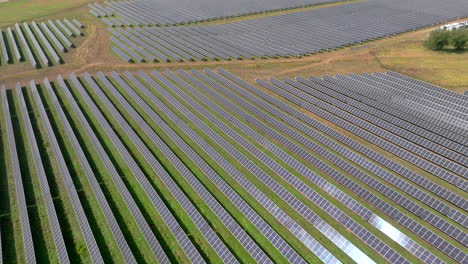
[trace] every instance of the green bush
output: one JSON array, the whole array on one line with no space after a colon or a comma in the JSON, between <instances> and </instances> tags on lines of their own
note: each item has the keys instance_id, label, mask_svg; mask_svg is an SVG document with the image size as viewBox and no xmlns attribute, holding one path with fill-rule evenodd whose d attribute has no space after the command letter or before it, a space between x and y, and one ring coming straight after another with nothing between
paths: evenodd
<instances>
[{"instance_id":1,"label":"green bush","mask_svg":"<svg viewBox=\"0 0 468 264\"><path fill-rule=\"evenodd\" d=\"M457 50L463 50L467 44L468 42L468 29L457 29L459 30L451 31L450 34L450 45L451 45Z\"/></svg>"},{"instance_id":2,"label":"green bush","mask_svg":"<svg viewBox=\"0 0 468 264\"><path fill-rule=\"evenodd\" d=\"M446 46L449 44L450 32L452 31L440 30L442 29L438 29L431 32L429 37L427 41L426 39L425 46L428 48L434 50L441 50Z\"/></svg>"},{"instance_id":3,"label":"green bush","mask_svg":"<svg viewBox=\"0 0 468 264\"><path fill-rule=\"evenodd\" d=\"M446 46L451 45L454 49L459 50L464 50L468 43L468 29L464 28L465 29L452 30L452 31L437 29L431 32L429 38L425 42L425 46L430 49L435 50L443 50Z\"/></svg>"}]
</instances>

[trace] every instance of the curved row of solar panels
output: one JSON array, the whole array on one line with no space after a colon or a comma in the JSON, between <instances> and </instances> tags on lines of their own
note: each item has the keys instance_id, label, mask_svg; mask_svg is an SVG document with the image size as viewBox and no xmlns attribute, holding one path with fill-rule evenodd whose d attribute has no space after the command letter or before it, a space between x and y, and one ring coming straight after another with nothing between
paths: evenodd
<instances>
[{"instance_id":1,"label":"curved row of solar panels","mask_svg":"<svg viewBox=\"0 0 468 264\"><path fill-rule=\"evenodd\" d=\"M67 19L63 19L63 21L59 20L44 22L38 24L33 21L29 24L25 22L21 24L16 24L12 27L8 27L5 31L0 30L0 65L5 66L16 63L28 61L33 68L42 68L63 63L63 59L59 54L69 51L74 45L70 40L71 38L84 35L80 29L83 25L77 20L73 18L72 22Z\"/></svg>"},{"instance_id":2,"label":"curved row of solar panels","mask_svg":"<svg viewBox=\"0 0 468 264\"><path fill-rule=\"evenodd\" d=\"M51 83L47 78L41 83L32 82L25 88L1 89L0 118L2 170L0 183L9 189L1 194L0 255L5 263L53 262L134 263L140 262L285 263L463 263L467 262L468 118L468 97L393 72L328 76L306 78L257 80L255 84L248 83L226 71L197 71L117 73L62 77Z\"/></svg>"},{"instance_id":3,"label":"curved row of solar panels","mask_svg":"<svg viewBox=\"0 0 468 264\"><path fill-rule=\"evenodd\" d=\"M203 21L251 14L262 13L270 11L303 7L327 3L340 2L336 0L292 0L288 1L276 0L264 0L252 1L248 0L230 1L207 0L197 1L184 0L180 1L173 1L165 0L159 1L138 0L134 1L108 1L98 4L99 3L88 4L91 14L97 17L114 17L119 21L124 24L128 22L135 25L173 25L197 22Z\"/></svg>"},{"instance_id":4,"label":"curved row of solar panels","mask_svg":"<svg viewBox=\"0 0 468 264\"><path fill-rule=\"evenodd\" d=\"M298 57L351 45L360 44L364 42L405 32L444 22L454 17L416 11L404 5L398 8L371 0L362 2L262 18L218 25L165 27L118 27L129 23L114 23L115 18L105 20L113 36L112 40L120 51L119 55L127 61L138 62L208 60L250 59L255 58L290 57Z\"/></svg>"}]
</instances>

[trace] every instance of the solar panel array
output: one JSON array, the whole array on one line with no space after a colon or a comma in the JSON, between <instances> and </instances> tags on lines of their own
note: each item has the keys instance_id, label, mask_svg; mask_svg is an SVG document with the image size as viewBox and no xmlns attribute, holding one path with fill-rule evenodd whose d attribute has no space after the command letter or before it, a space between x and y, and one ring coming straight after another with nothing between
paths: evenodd
<instances>
[{"instance_id":1,"label":"solar panel array","mask_svg":"<svg viewBox=\"0 0 468 264\"><path fill-rule=\"evenodd\" d=\"M127 21L119 24L114 23L115 18L104 18L106 23L112 27L126 26L117 30L112 30L115 44L119 45L116 39L127 38L126 44L133 54L127 53L129 57L145 55L141 52L149 53L159 61L164 61L168 58L173 61L248 59L258 58L299 57L335 49L401 33L441 23L458 17L458 13L452 9L439 15L434 13L421 11L425 7L424 3L402 5L398 7L379 0L369 0L361 2L267 17L217 25L198 25L159 27L149 26L150 22L140 22L136 24ZM127 3L121 2L109 2L131 12L130 4L138 5L138 0ZM142 20L146 17L138 11L133 18ZM443 4L439 1L440 9L444 8ZM138 57L134 57L134 62L140 61ZM460 2L461 7L464 3L460 0L451 0ZM152 12L149 7L147 12ZM133 25L138 27L128 27Z\"/></svg>"},{"instance_id":2,"label":"solar panel array","mask_svg":"<svg viewBox=\"0 0 468 264\"><path fill-rule=\"evenodd\" d=\"M172 25L197 22L201 21L252 14L285 9L302 7L335 2L340 2L335 0L293 0L289 1L273 0L247 1L249 0L233 1L228 1L206 0L196 2L185 0L175 2L166 0L156 2L145 0L139 0L135 1L106 1L101 4L96 3L92 4L88 4L91 14L97 17L114 17L122 23L128 25L140 26L141 25Z\"/></svg>"},{"instance_id":3,"label":"solar panel array","mask_svg":"<svg viewBox=\"0 0 468 264\"><path fill-rule=\"evenodd\" d=\"M85 260L96 263L107 261L133 263L144 260L159 263L182 262L204 263L209 262L237 263L247 261L261 263L285 262L296 263L320 262L329 263L411 263L417 261L428 263L466 263L467 233L467 133L461 125L457 131L447 127L447 116L465 120L468 104L463 96L394 72L313 77L257 80L255 84L248 83L222 69L215 70L118 73L60 77L53 83L46 78L42 84L31 82L25 91L18 85L10 98L2 88L3 137L9 139L8 149L24 148L30 151L32 162L20 163L16 152L12 151L5 157L12 158L11 178L15 181L15 195L24 196L21 174L30 172L23 166L30 166L38 180L41 199L47 213L47 223L38 223L28 219L24 199L18 198L22 232L43 226L52 233L53 251L62 264L71 262L69 255L76 250L59 208L64 205L53 200L54 178L64 183L62 198L69 201L74 232L84 243ZM25 257L37 257L36 246L43 242L27 232L22 233ZM20 145L15 139L16 127L23 131L25 142ZM40 152L40 145L50 146L50 159ZM48 177L50 167L45 160L55 165L57 173ZM410 106L414 101L424 107L422 113ZM445 114L428 116L428 108ZM11 125L14 115L18 116L17 126Z\"/></svg>"},{"instance_id":4,"label":"solar panel array","mask_svg":"<svg viewBox=\"0 0 468 264\"><path fill-rule=\"evenodd\" d=\"M14 193L16 193L15 202L17 208L12 210L18 210L19 212L20 229L22 234L21 236L22 240L20 244L23 248L25 256L25 261L29 263L35 263L36 259L31 228L29 218L22 176L19 164L19 159L15 137L11 118L9 102L8 103L6 90L2 89L0 94L3 107L4 123L6 127L5 132L8 138L8 148L9 152L7 158L10 168L11 177L14 181Z\"/></svg>"},{"instance_id":5,"label":"solar panel array","mask_svg":"<svg viewBox=\"0 0 468 264\"><path fill-rule=\"evenodd\" d=\"M68 20L64 18L65 24L58 20L54 22L50 20L46 23L40 23L40 26L33 21L29 24L25 22L21 25L16 23L13 28L8 27L4 33L0 28L0 65L5 66L16 63L28 61L33 68L42 68L59 64L64 63L63 58L58 54L69 51L74 46L70 39L84 34L80 30ZM74 22L82 26L75 18Z\"/></svg>"}]
</instances>

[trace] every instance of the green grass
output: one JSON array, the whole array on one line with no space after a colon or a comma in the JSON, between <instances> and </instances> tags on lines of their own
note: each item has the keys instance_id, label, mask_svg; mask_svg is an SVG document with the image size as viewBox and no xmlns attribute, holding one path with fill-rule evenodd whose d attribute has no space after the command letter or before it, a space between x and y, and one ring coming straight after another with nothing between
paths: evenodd
<instances>
[{"instance_id":1,"label":"green grass","mask_svg":"<svg viewBox=\"0 0 468 264\"><path fill-rule=\"evenodd\" d=\"M69 11L82 6L89 2L94 2L89 0L9 0L9 1L0 3L0 26L9 25L19 22L35 19L46 19L51 16L65 12L69 12Z\"/></svg>"}]
</instances>

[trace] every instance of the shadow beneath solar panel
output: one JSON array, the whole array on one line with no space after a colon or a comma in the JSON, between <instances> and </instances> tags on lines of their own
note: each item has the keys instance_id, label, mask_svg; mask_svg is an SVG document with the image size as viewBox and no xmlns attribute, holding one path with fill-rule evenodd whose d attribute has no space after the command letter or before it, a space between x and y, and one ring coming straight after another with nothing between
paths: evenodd
<instances>
[{"instance_id":1,"label":"shadow beneath solar panel","mask_svg":"<svg viewBox=\"0 0 468 264\"><path fill-rule=\"evenodd\" d=\"M3 124L0 127L1 134L0 132L0 228L2 243L2 249L3 259L4 263L12 263L16 262L17 254L16 256L15 244L14 229L11 217L10 200L9 192L10 192L8 184L9 179L7 175L6 160L7 156L5 148L4 135L5 130L5 126ZM0 110L0 112L3 116L3 110Z\"/></svg>"},{"instance_id":2,"label":"shadow beneath solar panel","mask_svg":"<svg viewBox=\"0 0 468 264\"><path fill-rule=\"evenodd\" d=\"M64 208L63 202L60 198L60 195L56 177L59 177L59 174L54 173L53 165L48 149L50 149L50 143L44 138L40 128L39 121L34 113L36 110L31 111L32 107L32 103L29 96L31 96L30 91L28 96L24 96L26 106L27 106L30 112L30 119L33 131L35 135L37 146L40 151L40 154L46 177L48 182L50 194L53 198L53 202L65 244L69 259L77 261L81 259L79 251L79 245L75 244L74 237L74 233L68 219L72 214ZM41 85L37 85L38 89ZM24 91L29 91L28 88ZM71 211L71 208L67 209Z\"/></svg>"},{"instance_id":3,"label":"shadow beneath solar panel","mask_svg":"<svg viewBox=\"0 0 468 264\"><path fill-rule=\"evenodd\" d=\"M33 241L36 260L40 263L47 263L50 259L49 252L47 249L45 235L41 223L40 214L35 197L40 197L40 194L36 193L33 187L32 177L36 177L35 173L31 170L29 166L32 162L30 159L31 152L27 150L24 142L28 141L24 136L25 131L21 131L22 124L21 126L20 114L15 109L21 111L12 93L10 93L8 97L9 106L10 106L11 119L13 130L18 132L14 134L15 140L21 175L23 183L24 194L26 200L27 210ZM30 174L34 173L34 176ZM48 224L47 222L42 224Z\"/></svg>"},{"instance_id":4,"label":"shadow beneath solar panel","mask_svg":"<svg viewBox=\"0 0 468 264\"><path fill-rule=\"evenodd\" d=\"M138 263L144 263L144 258L141 253L138 247L134 237L130 231L125 219L117 208L117 207L111 205L116 204L116 203L111 194L111 190L109 190L103 178L108 176L106 175L102 175L99 171L98 166L95 162L95 157L90 152L91 149L87 146L80 131L77 126L75 119L70 116L70 112L65 110L64 108L64 112L77 138L79 143L82 148L85 155L95 175L97 180L100 184L100 187L103 192L105 197L108 202L113 213L126 241L128 244L135 258ZM55 84L56 83L50 83L55 93L58 95L57 98L60 104L60 105L64 105L62 98ZM124 175L124 173L118 171L119 175Z\"/></svg>"}]
</instances>

